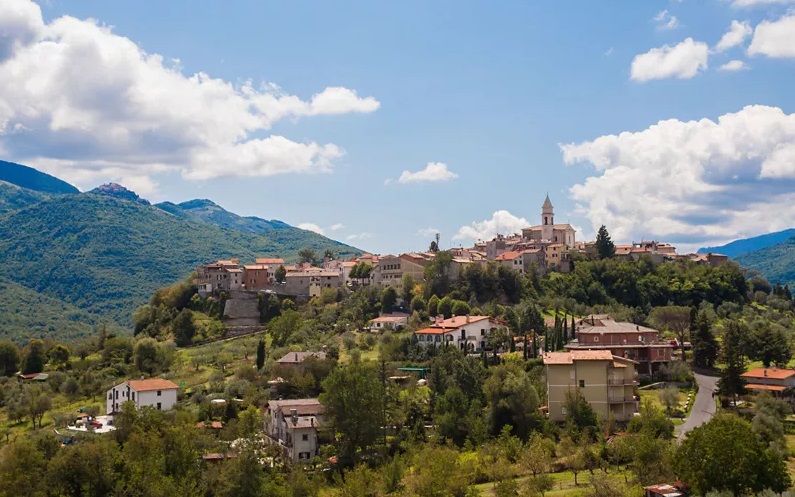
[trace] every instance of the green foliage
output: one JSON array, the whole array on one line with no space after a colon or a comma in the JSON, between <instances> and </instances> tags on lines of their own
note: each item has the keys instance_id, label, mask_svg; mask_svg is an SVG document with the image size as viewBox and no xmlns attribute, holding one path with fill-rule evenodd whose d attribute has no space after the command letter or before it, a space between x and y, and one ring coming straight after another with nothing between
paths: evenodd
<instances>
[{"instance_id":1,"label":"green foliage","mask_svg":"<svg viewBox=\"0 0 795 497\"><path fill-rule=\"evenodd\" d=\"M372 366L358 362L336 368L322 383L323 391L319 398L324 407L326 416L337 435L337 445L340 463L345 467L358 461L365 452L374 445L380 435L383 418L383 388L377 372Z\"/></svg>"},{"instance_id":2,"label":"green foliage","mask_svg":"<svg viewBox=\"0 0 795 497\"><path fill-rule=\"evenodd\" d=\"M691 338L694 356L693 361L696 366L700 367L709 368L713 367L717 358L719 349L718 343L713 329L717 316L711 304L703 302L698 311L694 325L695 328Z\"/></svg>"},{"instance_id":3,"label":"green foliage","mask_svg":"<svg viewBox=\"0 0 795 497\"><path fill-rule=\"evenodd\" d=\"M567 433L574 438L579 439L581 438L594 439L599 435L600 424L596 414L591 406L585 399L582 393L577 389L567 390L564 405L566 412L564 419Z\"/></svg>"},{"instance_id":4,"label":"green foliage","mask_svg":"<svg viewBox=\"0 0 795 497\"><path fill-rule=\"evenodd\" d=\"M36 339L31 341L27 348L26 347L25 356L22 365L22 373L24 374L37 373L42 372L47 361L47 358L44 341Z\"/></svg>"},{"instance_id":5,"label":"green foliage","mask_svg":"<svg viewBox=\"0 0 795 497\"><path fill-rule=\"evenodd\" d=\"M745 392L745 382L742 375L745 371L745 359L743 354L745 346L745 339L749 332L747 327L744 323L737 321L727 321L724 326L721 354L721 358L724 364L718 384L718 390L721 395L734 398L736 404L736 397Z\"/></svg>"},{"instance_id":6,"label":"green foliage","mask_svg":"<svg viewBox=\"0 0 795 497\"><path fill-rule=\"evenodd\" d=\"M392 312L396 304L398 296L397 291L393 286L389 286L382 292L381 303L381 312L387 314Z\"/></svg>"},{"instance_id":7,"label":"green foliage","mask_svg":"<svg viewBox=\"0 0 795 497\"><path fill-rule=\"evenodd\" d=\"M193 313L188 309L182 309L175 317L172 323L172 333L177 346L183 346L190 345L196 332L196 328L193 319Z\"/></svg>"},{"instance_id":8,"label":"green foliage","mask_svg":"<svg viewBox=\"0 0 795 497\"><path fill-rule=\"evenodd\" d=\"M784 285L787 284L791 287L795 282L795 237L791 237L786 240L764 248L747 253L741 254L732 258L744 267L758 271L765 276L768 281Z\"/></svg>"},{"instance_id":9,"label":"green foliage","mask_svg":"<svg viewBox=\"0 0 795 497\"><path fill-rule=\"evenodd\" d=\"M627 431L634 434L644 434L656 439L672 439L674 431L674 424L650 399L646 399L640 406L640 415L632 418L628 424Z\"/></svg>"},{"instance_id":10,"label":"green foliage","mask_svg":"<svg viewBox=\"0 0 795 497\"><path fill-rule=\"evenodd\" d=\"M7 182L31 191L36 192L55 194L74 194L79 193L79 190L73 186L55 177L39 171L30 167L11 162L0 160L0 182Z\"/></svg>"},{"instance_id":11,"label":"green foliage","mask_svg":"<svg viewBox=\"0 0 795 497\"><path fill-rule=\"evenodd\" d=\"M712 420L690 432L678 449L675 466L678 474L691 488L694 493L702 495L711 490L727 490L739 495L770 489L781 493L790 486L791 482L783 460L775 453L769 450L753 431L750 423L730 414L718 414Z\"/></svg>"},{"instance_id":12,"label":"green foliage","mask_svg":"<svg viewBox=\"0 0 795 497\"><path fill-rule=\"evenodd\" d=\"M792 357L792 351L787 332L781 325L760 320L754 323L749 333L744 338L745 353L750 359L761 361L765 367L770 367L771 364L786 365Z\"/></svg>"},{"instance_id":13,"label":"green foliage","mask_svg":"<svg viewBox=\"0 0 795 497\"><path fill-rule=\"evenodd\" d=\"M20 358L19 350L15 344L9 340L5 339L6 340L0 340L0 375L5 376L13 376L19 370Z\"/></svg>"},{"instance_id":14,"label":"green foliage","mask_svg":"<svg viewBox=\"0 0 795 497\"><path fill-rule=\"evenodd\" d=\"M484 384L484 392L488 401L489 411L490 430L492 434L498 434L507 426L512 427L512 433L522 439L527 439L531 431L539 426L541 421L538 415L539 397L526 372L516 362L491 368L489 377Z\"/></svg>"},{"instance_id":15,"label":"green foliage","mask_svg":"<svg viewBox=\"0 0 795 497\"><path fill-rule=\"evenodd\" d=\"M603 224L598 230L595 245L599 259L612 258L615 254L615 246L611 239L607 229Z\"/></svg>"}]
</instances>

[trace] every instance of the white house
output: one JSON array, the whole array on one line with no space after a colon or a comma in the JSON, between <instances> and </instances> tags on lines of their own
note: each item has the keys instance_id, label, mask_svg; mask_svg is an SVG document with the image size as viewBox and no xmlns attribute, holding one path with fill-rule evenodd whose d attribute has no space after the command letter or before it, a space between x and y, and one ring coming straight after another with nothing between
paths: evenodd
<instances>
[{"instance_id":1,"label":"white house","mask_svg":"<svg viewBox=\"0 0 795 497\"><path fill-rule=\"evenodd\" d=\"M318 428L323 422L323 409L317 398L308 399L274 400L267 403L265 422L265 433L282 448L287 459L295 463L301 460L307 460L319 454Z\"/></svg>"},{"instance_id":2,"label":"white house","mask_svg":"<svg viewBox=\"0 0 795 497\"><path fill-rule=\"evenodd\" d=\"M128 380L108 390L106 398L106 413L111 414L119 412L123 403L129 401L133 401L137 410L145 406L161 410L171 410L177 402L177 394L178 386L173 382L160 378L150 378L152 379Z\"/></svg>"},{"instance_id":3,"label":"white house","mask_svg":"<svg viewBox=\"0 0 795 497\"><path fill-rule=\"evenodd\" d=\"M385 314L377 318L373 319L370 323L369 329L372 331L393 330L399 330L405 327L408 323L409 315L404 313L394 313L392 314Z\"/></svg>"},{"instance_id":4,"label":"white house","mask_svg":"<svg viewBox=\"0 0 795 497\"><path fill-rule=\"evenodd\" d=\"M448 319L437 317L432 325L426 328L413 332L419 344L439 346L444 343L451 344L467 352L479 352L487 347L489 338L492 332L502 326L499 322L488 316L467 316L454 316Z\"/></svg>"}]
</instances>

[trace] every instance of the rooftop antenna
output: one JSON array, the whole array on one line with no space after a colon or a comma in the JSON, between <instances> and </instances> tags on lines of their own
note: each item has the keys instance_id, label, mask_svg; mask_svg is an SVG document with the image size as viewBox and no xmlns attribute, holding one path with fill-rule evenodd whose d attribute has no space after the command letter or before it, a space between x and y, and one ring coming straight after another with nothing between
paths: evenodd
<instances>
[{"instance_id":1,"label":"rooftop antenna","mask_svg":"<svg viewBox=\"0 0 795 497\"><path fill-rule=\"evenodd\" d=\"M437 232L435 235L436 245L437 245L437 249L440 249L440 233Z\"/></svg>"}]
</instances>

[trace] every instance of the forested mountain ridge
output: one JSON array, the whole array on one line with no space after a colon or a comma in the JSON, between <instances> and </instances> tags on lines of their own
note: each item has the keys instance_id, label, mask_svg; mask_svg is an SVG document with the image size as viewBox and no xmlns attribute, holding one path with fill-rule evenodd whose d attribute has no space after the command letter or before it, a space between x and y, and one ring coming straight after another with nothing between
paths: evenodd
<instances>
[{"instance_id":1,"label":"forested mountain ridge","mask_svg":"<svg viewBox=\"0 0 795 497\"><path fill-rule=\"evenodd\" d=\"M718 253L733 258L785 242L789 239L795 236L795 228L790 229L749 238L736 240L721 246L699 248L698 253Z\"/></svg>"},{"instance_id":2,"label":"forested mountain ridge","mask_svg":"<svg viewBox=\"0 0 795 497\"><path fill-rule=\"evenodd\" d=\"M204 221L221 227L260 234L274 230L296 229L290 225L278 220L268 220L252 216L240 216L224 209L210 200L206 199L195 199L177 204L165 202L155 205L161 209L183 218Z\"/></svg>"},{"instance_id":3,"label":"forested mountain ridge","mask_svg":"<svg viewBox=\"0 0 795 497\"><path fill-rule=\"evenodd\" d=\"M70 184L60 179L42 172L30 167L11 162L0 160L0 181L5 181L31 190L45 193L64 194L70 194L79 193L78 189Z\"/></svg>"},{"instance_id":4,"label":"forested mountain ridge","mask_svg":"<svg viewBox=\"0 0 795 497\"><path fill-rule=\"evenodd\" d=\"M307 247L319 252L330 250L344 257L360 253L357 249L314 233L277 222L278 229L263 230L261 234L245 228L222 227L211 220L188 214L177 215L155 206L120 185L105 185L87 193L67 194L44 193L0 180L0 283L6 284L0 298L0 337L12 337L20 342L46 333L58 339L72 339L89 332L96 323L105 322L130 328L132 311L146 302L156 289L186 277L200 264L223 258L238 257L244 261L268 255L296 259L298 250Z\"/></svg>"},{"instance_id":5,"label":"forested mountain ridge","mask_svg":"<svg viewBox=\"0 0 795 497\"><path fill-rule=\"evenodd\" d=\"M795 287L795 237L790 237L784 241L759 250L740 255L734 258L742 267L758 271L768 280L773 283Z\"/></svg>"}]
</instances>

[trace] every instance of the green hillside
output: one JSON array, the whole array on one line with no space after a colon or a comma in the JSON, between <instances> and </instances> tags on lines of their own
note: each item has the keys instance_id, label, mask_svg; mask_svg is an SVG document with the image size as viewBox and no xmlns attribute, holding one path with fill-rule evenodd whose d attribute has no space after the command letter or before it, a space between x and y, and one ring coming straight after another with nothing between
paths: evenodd
<instances>
[{"instance_id":1,"label":"green hillside","mask_svg":"<svg viewBox=\"0 0 795 497\"><path fill-rule=\"evenodd\" d=\"M32 338L44 338L48 336L57 337L61 340L68 341L91 334L94 326L100 321L96 316L60 300L37 292L12 281L0 278L0 338L9 338L19 343L23 343Z\"/></svg>"},{"instance_id":2,"label":"green hillside","mask_svg":"<svg viewBox=\"0 0 795 497\"><path fill-rule=\"evenodd\" d=\"M162 209L184 218L204 221L221 227L260 234L274 230L295 229L295 228L281 221L275 220L266 220L261 218L240 216L224 209L210 200L204 199L196 199L178 204L167 202L156 205Z\"/></svg>"},{"instance_id":3,"label":"green hillside","mask_svg":"<svg viewBox=\"0 0 795 497\"><path fill-rule=\"evenodd\" d=\"M791 237L785 241L759 250L740 255L734 258L742 267L759 271L762 275L772 283L787 284L791 287L795 287L795 237Z\"/></svg>"},{"instance_id":4,"label":"green hillside","mask_svg":"<svg viewBox=\"0 0 795 497\"><path fill-rule=\"evenodd\" d=\"M50 195L45 193L35 191L4 181L0 181L0 213L18 209L34 204L50 197Z\"/></svg>"},{"instance_id":5,"label":"green hillside","mask_svg":"<svg viewBox=\"0 0 795 497\"><path fill-rule=\"evenodd\" d=\"M28 189L45 193L66 194L79 193L79 190L70 184L57 178L27 166L0 160L0 181L4 181L21 186Z\"/></svg>"},{"instance_id":6,"label":"green hillside","mask_svg":"<svg viewBox=\"0 0 795 497\"><path fill-rule=\"evenodd\" d=\"M328 248L345 257L359 252L355 249L311 232L293 228L271 231L263 236L178 217L156 207L103 194L86 193L53 197L0 215L0 278L16 281L35 292L78 308L85 312L129 326L133 309L147 302L156 289L185 277L198 265L221 258L239 257L243 260L252 260L258 256L282 256L290 260L301 247L309 247L321 253ZM0 326L7 325L4 317L0 316ZM31 333L39 335L38 327ZM18 305L27 305L22 299Z\"/></svg>"}]
</instances>

